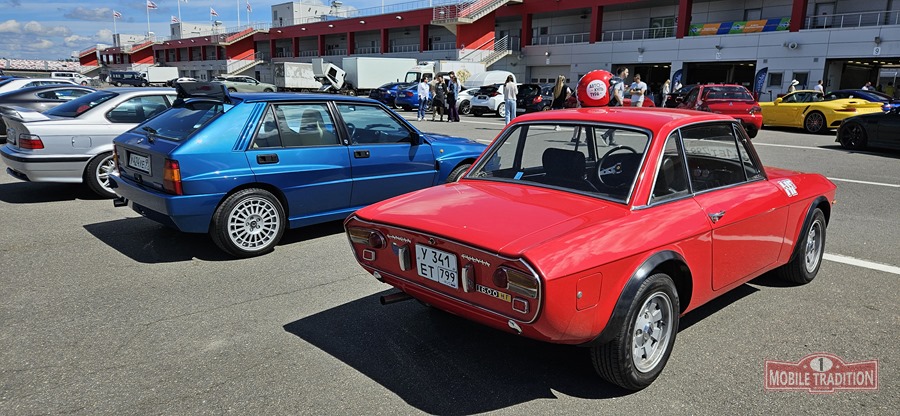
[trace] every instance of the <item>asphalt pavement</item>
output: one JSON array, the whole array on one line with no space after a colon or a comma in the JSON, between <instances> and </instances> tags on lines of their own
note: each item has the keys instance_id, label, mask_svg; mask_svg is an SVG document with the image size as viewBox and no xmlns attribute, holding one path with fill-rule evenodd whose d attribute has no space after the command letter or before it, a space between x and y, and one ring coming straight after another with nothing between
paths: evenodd
<instances>
[{"instance_id":1,"label":"asphalt pavement","mask_svg":"<svg viewBox=\"0 0 900 416\"><path fill-rule=\"evenodd\" d=\"M900 152L877 151L847 152L834 143L834 134L810 135L794 130L763 130L753 142L766 165L825 174L838 185L837 200L827 232L826 260L813 283L795 288L765 275L684 316L669 363L658 381L636 394L611 387L594 374L586 349L544 344L486 328L410 301L381 307L377 297L391 291L356 265L339 221L290 231L272 254L238 261L221 253L207 236L178 233L96 197L78 185L25 183L3 174L0 180L0 415L58 414L468 414L485 412L503 414L895 414L900 407L897 282L900 277ZM878 360L878 390L818 393L764 390L765 360L794 361L814 352L829 352L849 361ZM490 141L504 125L501 118L463 116L463 123L413 122L419 129ZM403 114L414 121L414 111Z\"/></svg>"}]
</instances>

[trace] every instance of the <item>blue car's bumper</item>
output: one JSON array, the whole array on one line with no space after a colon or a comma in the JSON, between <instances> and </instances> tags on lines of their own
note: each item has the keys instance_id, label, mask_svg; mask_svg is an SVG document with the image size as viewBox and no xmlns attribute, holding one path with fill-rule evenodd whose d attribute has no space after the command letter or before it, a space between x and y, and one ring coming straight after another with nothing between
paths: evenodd
<instances>
[{"instance_id":1,"label":"blue car's bumper","mask_svg":"<svg viewBox=\"0 0 900 416\"><path fill-rule=\"evenodd\" d=\"M110 183L115 193L127 200L130 207L136 212L147 218L167 226L175 228L183 232L196 233L208 233L209 227L212 215L219 203L225 195L221 194L189 195L173 195L160 192L137 184L129 180L116 175L110 175Z\"/></svg>"}]
</instances>

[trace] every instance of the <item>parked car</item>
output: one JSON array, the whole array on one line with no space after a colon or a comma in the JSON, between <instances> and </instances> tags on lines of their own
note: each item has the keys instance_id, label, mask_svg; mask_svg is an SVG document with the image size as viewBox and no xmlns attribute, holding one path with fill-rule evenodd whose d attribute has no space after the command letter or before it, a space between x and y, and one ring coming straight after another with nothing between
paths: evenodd
<instances>
[{"instance_id":1,"label":"parked car","mask_svg":"<svg viewBox=\"0 0 900 416\"><path fill-rule=\"evenodd\" d=\"M457 98L456 103L458 114L463 115L467 115L471 113L471 101L474 95L480 94L480 88L471 88L461 87L460 92Z\"/></svg>"},{"instance_id":2,"label":"parked car","mask_svg":"<svg viewBox=\"0 0 900 416\"><path fill-rule=\"evenodd\" d=\"M684 108L729 115L741 121L750 138L754 138L762 126L763 121L760 107L756 100L746 87L739 85L708 84L706 85L699 85L691 89L678 108Z\"/></svg>"},{"instance_id":3,"label":"parked car","mask_svg":"<svg viewBox=\"0 0 900 416\"><path fill-rule=\"evenodd\" d=\"M518 93L516 99L516 113L525 113L539 111L547 111L551 109L553 88L552 84L524 83L518 86Z\"/></svg>"},{"instance_id":4,"label":"parked car","mask_svg":"<svg viewBox=\"0 0 900 416\"><path fill-rule=\"evenodd\" d=\"M107 80L108 83L114 86L119 87L123 86L146 87L150 85L142 73L135 71L111 71Z\"/></svg>"},{"instance_id":5,"label":"parked car","mask_svg":"<svg viewBox=\"0 0 900 416\"><path fill-rule=\"evenodd\" d=\"M251 77L243 76L217 76L212 81L222 83L231 92L275 92L277 89L274 84L263 83Z\"/></svg>"},{"instance_id":6,"label":"parked car","mask_svg":"<svg viewBox=\"0 0 900 416\"><path fill-rule=\"evenodd\" d=\"M596 372L609 382L633 391L646 387L658 377L672 353L680 316L770 270L795 285L813 281L822 262L827 225L835 196L835 185L821 175L764 167L739 121L724 115L677 110L609 108L602 111L586 108L527 114L516 118L458 182L406 194L363 208L344 222L355 259L375 278L400 290L381 298L384 304L414 297L422 303L487 326L540 341L588 347Z\"/></svg>"},{"instance_id":7,"label":"parked car","mask_svg":"<svg viewBox=\"0 0 900 416\"><path fill-rule=\"evenodd\" d=\"M380 87L371 91L369 97L385 104L392 108L397 108L395 101L399 92L415 84L402 82L392 82L383 85Z\"/></svg>"},{"instance_id":8,"label":"parked car","mask_svg":"<svg viewBox=\"0 0 900 416\"><path fill-rule=\"evenodd\" d=\"M889 95L878 91L857 89L846 89L828 92L824 98L825 100L844 99L844 98L851 99L855 98L873 102L881 103L883 112L887 112L894 108L900 107L900 100L894 98Z\"/></svg>"},{"instance_id":9,"label":"parked car","mask_svg":"<svg viewBox=\"0 0 900 416\"><path fill-rule=\"evenodd\" d=\"M405 111L413 111L417 110L419 105L418 90L418 86L415 82L406 87L398 89L395 99L395 106L401 108ZM430 98L426 104L426 111L431 111L432 107L432 103Z\"/></svg>"},{"instance_id":10,"label":"parked car","mask_svg":"<svg viewBox=\"0 0 900 416\"><path fill-rule=\"evenodd\" d=\"M176 83L185 82L198 82L198 80L194 78L190 77L177 77L179 78L174 78L169 80L166 82L166 86L170 87L174 87Z\"/></svg>"},{"instance_id":11,"label":"parked car","mask_svg":"<svg viewBox=\"0 0 900 416\"><path fill-rule=\"evenodd\" d=\"M471 113L477 117L490 112L494 113L501 118L506 116L504 98L502 91L503 84L493 84L480 87L478 94L473 96L471 100Z\"/></svg>"},{"instance_id":12,"label":"parked car","mask_svg":"<svg viewBox=\"0 0 900 416\"><path fill-rule=\"evenodd\" d=\"M50 78L67 80L79 85L86 86L93 84L91 78L79 73L75 72L51 72Z\"/></svg>"},{"instance_id":13,"label":"parked car","mask_svg":"<svg viewBox=\"0 0 900 416\"><path fill-rule=\"evenodd\" d=\"M812 90L800 90L775 99L773 102L760 102L763 126L789 127L802 128L813 134L826 132L831 128L836 128L840 126L844 119L860 114L869 113L883 113L882 104L868 101L860 98L851 99L847 98L826 100L820 93Z\"/></svg>"},{"instance_id":14,"label":"parked car","mask_svg":"<svg viewBox=\"0 0 900 416\"><path fill-rule=\"evenodd\" d=\"M90 189L99 195L107 197L116 196L109 186L108 173L113 167L112 141L115 137L142 122L166 110L176 98L174 90L163 88L110 88L82 96L42 113L22 110L11 114L4 112L2 116L8 128L7 144L0 149L0 155L8 167L7 172L18 179L34 182L86 183Z\"/></svg>"},{"instance_id":15,"label":"parked car","mask_svg":"<svg viewBox=\"0 0 900 416\"><path fill-rule=\"evenodd\" d=\"M875 112L855 116L845 119L838 129L836 141L844 148L854 150L864 149L870 147L900 150L900 108L895 107L887 113Z\"/></svg>"},{"instance_id":16,"label":"parked car","mask_svg":"<svg viewBox=\"0 0 900 416\"><path fill-rule=\"evenodd\" d=\"M73 82L67 80L48 78L11 78L0 82L0 93L3 93L19 89L45 85L57 85L61 84L72 85L78 85Z\"/></svg>"},{"instance_id":17,"label":"parked car","mask_svg":"<svg viewBox=\"0 0 900 416\"><path fill-rule=\"evenodd\" d=\"M673 91L666 95L664 105L665 108L677 108L679 104L683 102L685 96L689 94L691 90L697 86L696 84L692 84L688 85L685 85Z\"/></svg>"},{"instance_id":18,"label":"parked car","mask_svg":"<svg viewBox=\"0 0 900 416\"><path fill-rule=\"evenodd\" d=\"M19 108L42 112L78 97L82 96L95 91L93 88L66 84L58 84L24 88L3 93L0 93L0 114L5 111L12 112ZM7 128L1 116L0 119L0 145L6 142ZM4 109L3 106L12 107L17 107Z\"/></svg>"},{"instance_id":19,"label":"parked car","mask_svg":"<svg viewBox=\"0 0 900 416\"><path fill-rule=\"evenodd\" d=\"M184 104L116 138L117 172L112 177L112 187L135 211L155 221L189 233L207 233L222 250L236 257L249 257L272 251L286 229L343 219L358 208L403 193L458 179L486 146L463 138L422 133L385 105L371 99L328 94L227 94L224 90L215 97L191 98L191 92L179 83Z\"/></svg>"}]
</instances>

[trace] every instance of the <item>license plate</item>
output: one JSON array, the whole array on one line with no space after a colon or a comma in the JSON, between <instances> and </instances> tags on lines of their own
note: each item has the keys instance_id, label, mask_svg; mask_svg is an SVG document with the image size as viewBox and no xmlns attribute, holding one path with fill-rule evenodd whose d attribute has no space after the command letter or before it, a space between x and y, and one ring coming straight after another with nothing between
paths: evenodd
<instances>
[{"instance_id":1,"label":"license plate","mask_svg":"<svg viewBox=\"0 0 900 416\"><path fill-rule=\"evenodd\" d=\"M416 244L416 254L417 272L422 277L456 289L458 288L458 274L457 259L455 255L444 251Z\"/></svg>"},{"instance_id":2,"label":"license plate","mask_svg":"<svg viewBox=\"0 0 900 416\"><path fill-rule=\"evenodd\" d=\"M141 155L135 153L129 153L128 166L148 174L151 174L150 157Z\"/></svg>"}]
</instances>

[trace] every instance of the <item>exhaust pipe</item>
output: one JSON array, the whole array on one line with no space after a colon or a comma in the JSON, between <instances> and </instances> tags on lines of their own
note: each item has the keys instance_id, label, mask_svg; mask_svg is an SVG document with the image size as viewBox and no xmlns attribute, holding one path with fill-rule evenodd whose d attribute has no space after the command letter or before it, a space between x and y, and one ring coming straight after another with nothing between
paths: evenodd
<instances>
[{"instance_id":1,"label":"exhaust pipe","mask_svg":"<svg viewBox=\"0 0 900 416\"><path fill-rule=\"evenodd\" d=\"M380 302L382 305L386 305L412 299L410 295L404 292L400 291L392 294L384 295L380 297Z\"/></svg>"},{"instance_id":2,"label":"exhaust pipe","mask_svg":"<svg viewBox=\"0 0 900 416\"><path fill-rule=\"evenodd\" d=\"M113 203L114 207L120 207L127 206L128 202L126 198L124 197L118 197L113 200Z\"/></svg>"}]
</instances>

